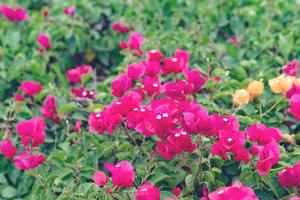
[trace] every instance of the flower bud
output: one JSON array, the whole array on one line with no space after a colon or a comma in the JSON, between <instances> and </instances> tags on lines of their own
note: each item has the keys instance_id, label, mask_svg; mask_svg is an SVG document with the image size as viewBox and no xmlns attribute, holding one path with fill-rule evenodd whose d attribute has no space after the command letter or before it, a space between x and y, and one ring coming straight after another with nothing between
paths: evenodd
<instances>
[{"instance_id":1,"label":"flower bud","mask_svg":"<svg viewBox=\"0 0 300 200\"><path fill-rule=\"evenodd\" d=\"M258 96L262 94L264 90L264 85L262 81L261 81L254 80L250 82L247 88L248 93L253 97L254 97Z\"/></svg>"},{"instance_id":2,"label":"flower bud","mask_svg":"<svg viewBox=\"0 0 300 200\"><path fill-rule=\"evenodd\" d=\"M288 76L282 75L279 76L270 80L269 81L269 85L271 89L274 93L284 93L291 89L291 88L293 84L293 78Z\"/></svg>"},{"instance_id":3,"label":"flower bud","mask_svg":"<svg viewBox=\"0 0 300 200\"><path fill-rule=\"evenodd\" d=\"M241 90L235 90L237 91L233 94L232 99L233 97L233 102L234 104L239 106L245 104L249 103L250 99L250 96L247 90L243 89L239 89Z\"/></svg>"}]
</instances>

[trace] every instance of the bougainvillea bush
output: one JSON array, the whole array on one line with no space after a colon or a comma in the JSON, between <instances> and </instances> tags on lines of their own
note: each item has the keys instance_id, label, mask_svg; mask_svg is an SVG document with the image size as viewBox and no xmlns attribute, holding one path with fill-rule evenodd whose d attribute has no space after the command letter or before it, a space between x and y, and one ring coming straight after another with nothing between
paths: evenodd
<instances>
[{"instance_id":1,"label":"bougainvillea bush","mask_svg":"<svg viewBox=\"0 0 300 200\"><path fill-rule=\"evenodd\" d=\"M71 199L184 200L215 200L300 199L300 136L299 129L300 112L299 43L298 17L299 13L299 1L208 1L185 1L177 0L151 1L123 1L119 0L101 1L56 1L5 1L0 4L0 100L0 128L0 199Z\"/></svg>"}]
</instances>

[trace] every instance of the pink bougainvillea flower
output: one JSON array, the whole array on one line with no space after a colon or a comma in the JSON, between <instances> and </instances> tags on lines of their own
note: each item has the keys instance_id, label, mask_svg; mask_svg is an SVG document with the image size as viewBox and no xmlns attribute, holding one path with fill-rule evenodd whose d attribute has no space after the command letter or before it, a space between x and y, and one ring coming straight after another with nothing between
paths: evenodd
<instances>
[{"instance_id":1,"label":"pink bougainvillea flower","mask_svg":"<svg viewBox=\"0 0 300 200\"><path fill-rule=\"evenodd\" d=\"M152 77L157 77L160 71L161 67L159 62L155 61L149 61L146 66L145 73L147 76Z\"/></svg>"},{"instance_id":2,"label":"pink bougainvillea flower","mask_svg":"<svg viewBox=\"0 0 300 200\"><path fill-rule=\"evenodd\" d=\"M163 158L166 160L171 160L175 155L174 151L173 146L170 142L162 141L158 141L156 144L157 149L154 153L154 154L158 154Z\"/></svg>"},{"instance_id":3,"label":"pink bougainvillea flower","mask_svg":"<svg viewBox=\"0 0 300 200\"><path fill-rule=\"evenodd\" d=\"M91 132L95 132L93 131L100 133L98 134L103 134L107 128L107 127L103 118L102 113L101 113L93 112L95 113L91 113L88 120L89 126L89 131ZM121 116L120 117L121 119Z\"/></svg>"},{"instance_id":4,"label":"pink bougainvillea flower","mask_svg":"<svg viewBox=\"0 0 300 200\"><path fill-rule=\"evenodd\" d=\"M235 130L221 130L223 131L219 131L219 139L212 147L212 154L220 156L224 159L226 160L227 158L227 153L230 152L234 154L235 156L235 160L238 161L243 161L247 163L249 161L250 155L244 147L246 140L245 134L243 132Z\"/></svg>"},{"instance_id":5,"label":"pink bougainvillea flower","mask_svg":"<svg viewBox=\"0 0 300 200\"><path fill-rule=\"evenodd\" d=\"M165 94L169 97L173 99L178 99L176 100L182 99L186 99L187 95L189 94L189 90L188 86L186 82L182 80L178 80L175 82L170 82L172 81L165 82L164 87Z\"/></svg>"},{"instance_id":6,"label":"pink bougainvillea flower","mask_svg":"<svg viewBox=\"0 0 300 200\"><path fill-rule=\"evenodd\" d=\"M132 83L129 77L125 74L120 74L122 75L118 75L113 81L111 85L112 91L112 95L116 97L122 97L125 92L129 90L130 90Z\"/></svg>"},{"instance_id":7,"label":"pink bougainvillea flower","mask_svg":"<svg viewBox=\"0 0 300 200\"><path fill-rule=\"evenodd\" d=\"M181 65L180 61L178 61L180 60L174 57L172 58L173 57L168 57L164 59L164 63L161 69L162 70L162 74L165 76L166 76L172 73L177 74L181 72L183 68L183 65Z\"/></svg>"},{"instance_id":8,"label":"pink bougainvillea flower","mask_svg":"<svg viewBox=\"0 0 300 200\"><path fill-rule=\"evenodd\" d=\"M140 63L140 64L133 63L128 66L127 72L127 76L133 80L133 81L137 81L138 80L143 76L145 72L146 66L144 63Z\"/></svg>"},{"instance_id":9,"label":"pink bougainvillea flower","mask_svg":"<svg viewBox=\"0 0 300 200\"><path fill-rule=\"evenodd\" d=\"M78 88L72 87L71 86L70 90L73 95L78 98L82 98L91 99L95 98L96 95L94 91L85 89L86 88L80 87Z\"/></svg>"},{"instance_id":10,"label":"pink bougainvillea flower","mask_svg":"<svg viewBox=\"0 0 300 200\"><path fill-rule=\"evenodd\" d=\"M110 107L106 107L102 112L95 112L90 114L88 122L89 124L89 131L92 132L97 132L100 134L104 134L105 131L110 132L108 133L113 134L114 131L117 125L118 125L122 122L122 118L121 114L112 112Z\"/></svg>"},{"instance_id":11,"label":"pink bougainvillea flower","mask_svg":"<svg viewBox=\"0 0 300 200\"><path fill-rule=\"evenodd\" d=\"M146 107L138 107L134 108L126 114L126 124L128 128L134 129L141 123L145 120L149 113L150 112L148 108Z\"/></svg>"},{"instance_id":12,"label":"pink bougainvillea flower","mask_svg":"<svg viewBox=\"0 0 300 200\"><path fill-rule=\"evenodd\" d=\"M43 12L43 16L46 17L50 16L49 15L49 10L44 10Z\"/></svg>"},{"instance_id":13,"label":"pink bougainvillea flower","mask_svg":"<svg viewBox=\"0 0 300 200\"><path fill-rule=\"evenodd\" d=\"M160 141L156 142L157 150L152 153L157 154L158 154L166 160L171 160L175 156L180 154L185 151L190 153L194 151L195 150L197 146L193 144L191 139L189 135L183 130L179 129L170 135L169 135L166 141Z\"/></svg>"},{"instance_id":14,"label":"pink bougainvillea flower","mask_svg":"<svg viewBox=\"0 0 300 200\"><path fill-rule=\"evenodd\" d=\"M279 144L274 142L272 142L263 146L263 147L259 153L259 159L257 163L256 168L257 170L260 175L268 174L270 170L272 167L273 166L279 162L280 155L280 151Z\"/></svg>"},{"instance_id":15,"label":"pink bougainvillea flower","mask_svg":"<svg viewBox=\"0 0 300 200\"><path fill-rule=\"evenodd\" d=\"M258 145L254 145L251 147L251 151L252 155L258 155L263 148L263 146Z\"/></svg>"},{"instance_id":16,"label":"pink bougainvillea flower","mask_svg":"<svg viewBox=\"0 0 300 200\"><path fill-rule=\"evenodd\" d=\"M0 153L4 156L10 159L13 159L16 154L17 150L15 146L12 143L10 139L6 139L1 141L0 142Z\"/></svg>"},{"instance_id":17,"label":"pink bougainvillea flower","mask_svg":"<svg viewBox=\"0 0 300 200\"><path fill-rule=\"evenodd\" d=\"M197 146L196 145L192 143L192 139L191 139L190 135L188 135L186 131L182 129L175 129L171 131L174 134L170 134L167 138L167 141L172 144L173 148L173 152L175 152L175 154L179 154L183 152L184 151L186 151L190 153L194 151L195 150Z\"/></svg>"},{"instance_id":18,"label":"pink bougainvillea flower","mask_svg":"<svg viewBox=\"0 0 300 200\"><path fill-rule=\"evenodd\" d=\"M142 48L142 46L144 42L144 38L142 34L138 32L135 32L131 34L129 38L127 43L129 48L133 53L135 55L139 56L143 55Z\"/></svg>"},{"instance_id":19,"label":"pink bougainvillea flower","mask_svg":"<svg viewBox=\"0 0 300 200\"><path fill-rule=\"evenodd\" d=\"M243 148L238 149L234 150L234 160L238 162L240 162L249 163L251 155L249 151Z\"/></svg>"},{"instance_id":20,"label":"pink bougainvillea flower","mask_svg":"<svg viewBox=\"0 0 300 200\"><path fill-rule=\"evenodd\" d=\"M252 188L245 186L241 183L238 181L235 182L231 185L233 186L223 187L222 187L213 192L209 194L209 200L224 200L228 199L233 200L259 200L254 191Z\"/></svg>"},{"instance_id":21,"label":"pink bougainvillea flower","mask_svg":"<svg viewBox=\"0 0 300 200\"><path fill-rule=\"evenodd\" d=\"M4 4L0 4L0 10L2 14L2 16L10 21L15 22L20 22L25 21L28 17L27 13L25 9L20 7L11 7Z\"/></svg>"},{"instance_id":22,"label":"pink bougainvillea flower","mask_svg":"<svg viewBox=\"0 0 300 200\"><path fill-rule=\"evenodd\" d=\"M200 71L196 70L187 70L189 71L185 71L184 74L187 80L188 84L191 88L192 91L190 92L194 93L198 91L202 88L206 81L201 75Z\"/></svg>"},{"instance_id":23,"label":"pink bougainvillea flower","mask_svg":"<svg viewBox=\"0 0 300 200\"><path fill-rule=\"evenodd\" d=\"M222 78L219 76L215 76L213 79L217 82L219 82L217 83L221 82Z\"/></svg>"},{"instance_id":24,"label":"pink bougainvillea flower","mask_svg":"<svg viewBox=\"0 0 300 200\"><path fill-rule=\"evenodd\" d=\"M136 108L140 107L142 99L140 95L136 92L132 91L128 91L123 97L118 100L113 101L109 106L111 114L119 114L124 117L128 114L127 113L131 111L135 108Z\"/></svg>"},{"instance_id":25,"label":"pink bougainvillea flower","mask_svg":"<svg viewBox=\"0 0 300 200\"><path fill-rule=\"evenodd\" d=\"M74 132L76 132L77 133L81 131L81 127L83 122L81 120L77 120L74 127Z\"/></svg>"},{"instance_id":26,"label":"pink bougainvillea flower","mask_svg":"<svg viewBox=\"0 0 300 200\"><path fill-rule=\"evenodd\" d=\"M54 121L56 123L60 123L60 119L57 112L56 101L55 97L50 95L46 97L43 107L41 108L41 112L45 118L47 118Z\"/></svg>"},{"instance_id":27,"label":"pink bougainvillea flower","mask_svg":"<svg viewBox=\"0 0 300 200\"><path fill-rule=\"evenodd\" d=\"M22 143L24 147L28 147L26 146L31 145L32 147L36 147L39 146L45 142L46 136L44 130L46 126L46 124L44 120L39 117L34 117L32 119L20 122L17 124L16 129L20 137Z\"/></svg>"},{"instance_id":28,"label":"pink bougainvillea flower","mask_svg":"<svg viewBox=\"0 0 300 200\"><path fill-rule=\"evenodd\" d=\"M298 163L291 167L287 167L283 170L279 172L278 177L279 182L282 186L287 188L288 187L300 187L300 160Z\"/></svg>"},{"instance_id":29,"label":"pink bougainvillea flower","mask_svg":"<svg viewBox=\"0 0 300 200\"><path fill-rule=\"evenodd\" d=\"M149 50L151 51L147 51L147 58L149 62L154 61L158 62L159 63L160 63L163 57L163 54L159 51L161 50Z\"/></svg>"},{"instance_id":30,"label":"pink bougainvillea flower","mask_svg":"<svg viewBox=\"0 0 300 200\"><path fill-rule=\"evenodd\" d=\"M286 93L287 98L291 98L294 94L300 94L300 86L294 85L293 85L291 89Z\"/></svg>"},{"instance_id":31,"label":"pink bougainvillea flower","mask_svg":"<svg viewBox=\"0 0 300 200\"><path fill-rule=\"evenodd\" d=\"M151 101L150 108L151 111L143 123L141 123L139 127L136 127L136 131L137 130L141 133L147 136L148 135L155 134L161 138L165 138L173 132L169 132L176 128L179 122L180 115L178 111L179 111L176 104L174 100L168 99L161 99L159 100L155 100Z\"/></svg>"},{"instance_id":32,"label":"pink bougainvillea flower","mask_svg":"<svg viewBox=\"0 0 300 200\"><path fill-rule=\"evenodd\" d=\"M236 46L240 45L239 44L238 38L237 37L233 35L234 36L230 36L230 38L229 38L231 43Z\"/></svg>"},{"instance_id":33,"label":"pink bougainvillea flower","mask_svg":"<svg viewBox=\"0 0 300 200\"><path fill-rule=\"evenodd\" d=\"M42 49L49 49L51 48L51 44L50 37L44 33L40 33L37 39L37 41L39 45Z\"/></svg>"},{"instance_id":34,"label":"pink bougainvillea flower","mask_svg":"<svg viewBox=\"0 0 300 200\"><path fill-rule=\"evenodd\" d=\"M296 119L299 121L300 121L300 94L297 94L293 95L290 99L290 111L291 113L295 118Z\"/></svg>"},{"instance_id":35,"label":"pink bougainvillea flower","mask_svg":"<svg viewBox=\"0 0 300 200\"><path fill-rule=\"evenodd\" d=\"M212 114L214 115L211 115L212 120L214 124L214 132L217 134L219 131L224 130L239 130L240 125L238 119L236 117L228 115L223 116L216 114Z\"/></svg>"},{"instance_id":36,"label":"pink bougainvillea flower","mask_svg":"<svg viewBox=\"0 0 300 200\"><path fill-rule=\"evenodd\" d=\"M182 191L180 187L174 187L172 190L173 195L177 197L179 197L180 196Z\"/></svg>"},{"instance_id":37,"label":"pink bougainvillea flower","mask_svg":"<svg viewBox=\"0 0 300 200\"><path fill-rule=\"evenodd\" d=\"M297 59L293 59L292 61L287 63L287 64L282 67L284 68L282 68L284 73L288 76L296 76L298 73L298 69L299 67Z\"/></svg>"},{"instance_id":38,"label":"pink bougainvillea flower","mask_svg":"<svg viewBox=\"0 0 300 200\"><path fill-rule=\"evenodd\" d=\"M82 75L87 74L93 73L92 72L93 70L91 66L83 64L84 65L78 66L75 67L75 68L67 70L66 72L67 78L70 83L80 83L82 78Z\"/></svg>"},{"instance_id":39,"label":"pink bougainvillea flower","mask_svg":"<svg viewBox=\"0 0 300 200\"><path fill-rule=\"evenodd\" d=\"M143 86L144 91L148 94L147 95L151 97L154 96L154 97L159 94L161 89L161 85L160 81L158 77L151 77L147 76L143 79L142 83L144 87Z\"/></svg>"},{"instance_id":40,"label":"pink bougainvillea flower","mask_svg":"<svg viewBox=\"0 0 300 200\"><path fill-rule=\"evenodd\" d=\"M75 5L72 5L72 6L64 8L64 13L69 16L73 16L76 11L76 9L77 9Z\"/></svg>"},{"instance_id":41,"label":"pink bougainvillea flower","mask_svg":"<svg viewBox=\"0 0 300 200\"><path fill-rule=\"evenodd\" d=\"M215 134L214 130L215 126L213 119L210 115L209 117L208 111L200 107L201 106L194 105L192 108L192 106L187 110L183 113L183 121L184 119L183 127L191 134L201 134L209 136L211 136Z\"/></svg>"},{"instance_id":42,"label":"pink bougainvillea flower","mask_svg":"<svg viewBox=\"0 0 300 200\"><path fill-rule=\"evenodd\" d=\"M276 128L269 128L263 124L259 123L249 126L246 130L246 133L249 137L252 142L256 142L261 145L265 145L271 142L280 142L281 138L280 134L281 135L282 134L280 130Z\"/></svg>"},{"instance_id":43,"label":"pink bougainvillea flower","mask_svg":"<svg viewBox=\"0 0 300 200\"><path fill-rule=\"evenodd\" d=\"M39 93L42 89L42 84L38 82L32 81L22 81L21 86L20 85L19 89L24 92L27 96L32 97Z\"/></svg>"},{"instance_id":44,"label":"pink bougainvillea flower","mask_svg":"<svg viewBox=\"0 0 300 200\"><path fill-rule=\"evenodd\" d=\"M102 187L107 183L108 179L106 175L103 171L98 170L96 171L95 172L93 176L93 179L94 183L101 187Z\"/></svg>"},{"instance_id":45,"label":"pink bougainvillea flower","mask_svg":"<svg viewBox=\"0 0 300 200\"><path fill-rule=\"evenodd\" d=\"M14 96L14 101L19 102L25 102L25 100L23 96L21 95L23 94L15 93Z\"/></svg>"},{"instance_id":46,"label":"pink bougainvillea flower","mask_svg":"<svg viewBox=\"0 0 300 200\"><path fill-rule=\"evenodd\" d=\"M107 170L112 174L112 182L115 187L124 187L128 188L133 186L134 181L135 177L135 173L133 168L131 164L127 161L121 161L114 165L110 163L105 163L104 165Z\"/></svg>"},{"instance_id":47,"label":"pink bougainvillea flower","mask_svg":"<svg viewBox=\"0 0 300 200\"><path fill-rule=\"evenodd\" d=\"M117 22L112 25L112 30L122 33L127 33L131 31L131 29L127 26L119 22Z\"/></svg>"},{"instance_id":48,"label":"pink bougainvillea flower","mask_svg":"<svg viewBox=\"0 0 300 200\"><path fill-rule=\"evenodd\" d=\"M189 67L189 65L190 53L181 49L177 49L174 54L174 57L178 59L179 62L182 69L185 68Z\"/></svg>"},{"instance_id":49,"label":"pink bougainvillea flower","mask_svg":"<svg viewBox=\"0 0 300 200\"><path fill-rule=\"evenodd\" d=\"M126 41L122 40L119 42L119 45L120 49L127 49L128 47L128 45Z\"/></svg>"},{"instance_id":50,"label":"pink bougainvillea flower","mask_svg":"<svg viewBox=\"0 0 300 200\"><path fill-rule=\"evenodd\" d=\"M33 169L37 167L45 162L45 158L44 154L40 154L34 155L29 152L25 151L21 151L17 157L15 157L14 162L15 166L20 170L28 170Z\"/></svg>"},{"instance_id":51,"label":"pink bougainvillea flower","mask_svg":"<svg viewBox=\"0 0 300 200\"><path fill-rule=\"evenodd\" d=\"M290 200L300 200L300 197L291 197ZM298 190L298 195L300 193Z\"/></svg>"},{"instance_id":52,"label":"pink bougainvillea flower","mask_svg":"<svg viewBox=\"0 0 300 200\"><path fill-rule=\"evenodd\" d=\"M160 191L157 187L153 186L150 182L145 182L143 185L138 187L136 192L135 194L136 200L160 200Z\"/></svg>"}]
</instances>

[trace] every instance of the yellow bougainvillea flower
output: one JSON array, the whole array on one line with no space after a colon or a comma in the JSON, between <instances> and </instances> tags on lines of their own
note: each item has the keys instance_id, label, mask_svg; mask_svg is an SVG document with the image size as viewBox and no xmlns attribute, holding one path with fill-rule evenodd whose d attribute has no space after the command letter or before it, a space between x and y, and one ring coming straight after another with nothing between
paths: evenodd
<instances>
[{"instance_id":1,"label":"yellow bougainvillea flower","mask_svg":"<svg viewBox=\"0 0 300 200\"><path fill-rule=\"evenodd\" d=\"M249 103L250 99L250 95L247 90L243 89L239 89L241 90L236 90L234 94L232 95L233 101L234 104L239 106L245 104Z\"/></svg>"},{"instance_id":2,"label":"yellow bougainvillea flower","mask_svg":"<svg viewBox=\"0 0 300 200\"><path fill-rule=\"evenodd\" d=\"M284 93L291 89L291 88L293 85L293 78L289 76L281 75L277 77L269 80L269 85L271 89L274 93Z\"/></svg>"},{"instance_id":3,"label":"yellow bougainvillea flower","mask_svg":"<svg viewBox=\"0 0 300 200\"><path fill-rule=\"evenodd\" d=\"M257 81L258 80L254 80L252 81L248 84L247 89L248 92L253 98L262 94L264 90L264 85L262 81L263 80Z\"/></svg>"}]
</instances>

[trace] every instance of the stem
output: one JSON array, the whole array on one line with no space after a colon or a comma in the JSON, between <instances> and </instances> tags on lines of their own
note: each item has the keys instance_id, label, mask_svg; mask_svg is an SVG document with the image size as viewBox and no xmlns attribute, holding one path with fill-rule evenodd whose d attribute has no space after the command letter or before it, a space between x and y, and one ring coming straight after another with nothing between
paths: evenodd
<instances>
[{"instance_id":1,"label":"stem","mask_svg":"<svg viewBox=\"0 0 300 200\"><path fill-rule=\"evenodd\" d=\"M278 199L279 200L289 200L291 196L292 197L296 197L294 196L298 194L296 192L295 194L291 194L285 197Z\"/></svg>"},{"instance_id":2,"label":"stem","mask_svg":"<svg viewBox=\"0 0 300 200\"><path fill-rule=\"evenodd\" d=\"M134 138L132 136L129 132L128 128L127 127L124 123L122 123L122 127L123 127L126 134L138 149L144 154L148 156L148 154L142 149L140 145L138 145Z\"/></svg>"},{"instance_id":3,"label":"stem","mask_svg":"<svg viewBox=\"0 0 300 200\"><path fill-rule=\"evenodd\" d=\"M279 98L275 104L272 104L274 105L265 112L260 116L263 117L268 113L272 111L279 103L282 103L280 102L286 98L284 97L280 97L282 98Z\"/></svg>"},{"instance_id":4,"label":"stem","mask_svg":"<svg viewBox=\"0 0 300 200\"><path fill-rule=\"evenodd\" d=\"M202 165L203 153L202 149L203 151L202 146L202 137L201 134L197 142L197 143L199 147L200 153L199 158L199 162L198 160L199 164L198 174L197 172L197 174L199 183L201 183L202 177Z\"/></svg>"},{"instance_id":5,"label":"stem","mask_svg":"<svg viewBox=\"0 0 300 200\"><path fill-rule=\"evenodd\" d=\"M132 199L126 190L126 194L129 200L133 200Z\"/></svg>"}]
</instances>

